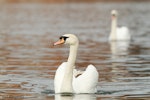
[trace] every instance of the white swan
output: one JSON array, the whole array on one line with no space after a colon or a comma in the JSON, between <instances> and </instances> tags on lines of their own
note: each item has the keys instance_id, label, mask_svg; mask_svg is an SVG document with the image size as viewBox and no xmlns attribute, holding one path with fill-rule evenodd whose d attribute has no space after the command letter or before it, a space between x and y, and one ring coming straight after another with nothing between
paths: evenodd
<instances>
[{"instance_id":1,"label":"white swan","mask_svg":"<svg viewBox=\"0 0 150 100\"><path fill-rule=\"evenodd\" d=\"M60 40L53 44L55 45L64 44L68 44L70 47L70 51L69 55L68 60L67 62L64 62L60 65L55 74L54 83L55 93L96 93L96 88L98 81L99 74L98 73L96 69L93 65L89 65L85 71L77 71L75 68L75 63L77 52L79 42L77 37L75 35L71 34L66 34L62 36L61 35Z\"/></svg>"},{"instance_id":2,"label":"white swan","mask_svg":"<svg viewBox=\"0 0 150 100\"><path fill-rule=\"evenodd\" d=\"M128 40L128 42L131 38L129 31L130 30L126 27L125 26L121 27L117 27L117 18L118 14L116 10L112 10L111 12L112 20L111 30L109 38L109 41L124 40L122 41L126 40L124 41Z\"/></svg>"}]
</instances>

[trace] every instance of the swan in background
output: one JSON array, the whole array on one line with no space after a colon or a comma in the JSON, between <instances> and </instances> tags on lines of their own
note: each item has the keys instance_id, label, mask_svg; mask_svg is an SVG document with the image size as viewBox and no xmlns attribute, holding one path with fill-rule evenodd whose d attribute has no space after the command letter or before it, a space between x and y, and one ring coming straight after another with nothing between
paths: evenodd
<instances>
[{"instance_id":1,"label":"swan in background","mask_svg":"<svg viewBox=\"0 0 150 100\"><path fill-rule=\"evenodd\" d=\"M75 69L75 64L77 52L79 42L77 37L75 35L71 34L66 34L62 36L59 39L54 45L64 44L68 44L70 47L70 51L69 55L68 60L67 62L64 62L60 65L55 74L54 83L55 93L69 94L76 93L95 93L97 92L97 88L98 79L99 75L97 69L92 65L88 65L88 66L85 71L79 71Z\"/></svg>"},{"instance_id":2,"label":"swan in background","mask_svg":"<svg viewBox=\"0 0 150 100\"><path fill-rule=\"evenodd\" d=\"M111 13L112 19L111 30L109 38L109 41L114 41L121 40L125 41L123 40L127 41L126 40L130 41L131 37L129 31L130 30L126 27L125 26L121 27L117 27L117 20L118 12L116 10L112 10Z\"/></svg>"}]
</instances>

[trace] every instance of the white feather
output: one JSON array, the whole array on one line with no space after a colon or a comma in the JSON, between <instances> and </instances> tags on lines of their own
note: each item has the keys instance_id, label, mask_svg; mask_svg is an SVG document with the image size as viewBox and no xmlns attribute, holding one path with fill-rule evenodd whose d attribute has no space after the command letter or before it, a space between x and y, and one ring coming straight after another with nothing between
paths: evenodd
<instances>
[{"instance_id":1,"label":"white feather","mask_svg":"<svg viewBox=\"0 0 150 100\"><path fill-rule=\"evenodd\" d=\"M118 27L117 30L117 34L116 32L117 36L117 40L130 40L131 36L130 37L129 29L127 27L123 26L124 27Z\"/></svg>"},{"instance_id":2,"label":"white feather","mask_svg":"<svg viewBox=\"0 0 150 100\"><path fill-rule=\"evenodd\" d=\"M72 84L73 88L73 92L76 93L96 93L97 89L98 77L99 76L97 71L95 67L92 65L88 65L88 66L85 71L81 71L74 69L73 72L74 70L73 74L74 72L73 77L73 82ZM67 66L67 62L63 62L58 68L56 71L55 76L54 83L55 89L55 93L60 93L60 90L64 75L66 66ZM82 74L81 75L76 78L77 73L78 74Z\"/></svg>"},{"instance_id":3,"label":"white feather","mask_svg":"<svg viewBox=\"0 0 150 100\"><path fill-rule=\"evenodd\" d=\"M89 65L84 72L84 73L76 78L75 76L73 79L73 88L75 93L96 93L97 89L96 88L98 81L98 73L96 69L93 65Z\"/></svg>"},{"instance_id":4,"label":"white feather","mask_svg":"<svg viewBox=\"0 0 150 100\"><path fill-rule=\"evenodd\" d=\"M124 26L122 27L117 27L117 18L118 14L116 10L112 10L111 15L112 13L112 19L111 30L109 38L110 41L119 41L117 40L121 41L120 40L126 41L130 41L131 40L131 36L128 28Z\"/></svg>"},{"instance_id":5,"label":"white feather","mask_svg":"<svg viewBox=\"0 0 150 100\"><path fill-rule=\"evenodd\" d=\"M65 43L70 45L70 51L69 55L68 60L67 62L63 62L56 71L55 76L54 83L55 89L55 93L96 93L96 89L98 81L99 74L98 74L97 70L93 65L89 65L86 69L85 71L79 71L75 69L75 64L76 56L78 45L78 39L75 35L71 34L67 34L63 36L62 35L61 41L63 37L67 38ZM54 44L59 44L60 41L56 43ZM62 42L61 43L62 45Z\"/></svg>"}]
</instances>

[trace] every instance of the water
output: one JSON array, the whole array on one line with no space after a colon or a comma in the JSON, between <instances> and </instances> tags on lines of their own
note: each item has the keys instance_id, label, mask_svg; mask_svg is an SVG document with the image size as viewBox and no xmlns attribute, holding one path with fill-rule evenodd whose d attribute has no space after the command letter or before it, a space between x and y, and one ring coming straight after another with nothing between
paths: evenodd
<instances>
[{"instance_id":1,"label":"water","mask_svg":"<svg viewBox=\"0 0 150 100\"><path fill-rule=\"evenodd\" d=\"M149 3L79 3L81 4L72 3L70 4L6 4L0 6L0 78L0 99L14 100L18 99L23 100L68 100L124 100L126 99L131 100L141 100L150 98L150 43L150 29L149 31L150 24L149 20L150 16L150 8ZM54 75L57 68L61 63L67 60L69 50L67 46L58 46L54 47L53 43L59 39L59 36L66 33L74 33L79 37L80 43L76 65L78 69L84 70L88 64L92 64L96 66L99 72L100 78L99 76L98 93L96 94L86 94L70 96L65 96L55 95L53 83ZM108 38L110 30L110 26L111 22L110 17L110 13L112 9L117 9L119 12L119 25L124 25L129 26L133 39L130 43L126 42L108 43Z\"/></svg>"}]
</instances>

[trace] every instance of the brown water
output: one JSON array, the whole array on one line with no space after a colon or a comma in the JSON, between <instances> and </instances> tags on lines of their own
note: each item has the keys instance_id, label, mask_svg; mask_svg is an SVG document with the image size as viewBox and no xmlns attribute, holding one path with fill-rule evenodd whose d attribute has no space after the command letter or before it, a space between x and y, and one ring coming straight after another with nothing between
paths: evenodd
<instances>
[{"instance_id":1,"label":"brown water","mask_svg":"<svg viewBox=\"0 0 150 100\"><path fill-rule=\"evenodd\" d=\"M149 31L150 24L149 20L150 16L150 8L149 3L89 3L91 4L83 3L79 4L74 3L70 4L6 4L0 6L0 99L4 100L55 100L124 100L142 100L146 99L149 100L150 96L150 29ZM88 64L92 64L96 66L99 72L100 78L99 76L98 92L96 95L90 94L92 95L75 95L72 97L63 97L54 94L53 78L54 78L55 71L61 63L66 61L68 56L68 47L64 45L62 46L53 47L53 43L59 39L59 36L66 33L71 33L75 34L79 37L80 43L76 65L78 69L84 70ZM112 43L108 43L108 38L110 30L110 11L115 8L115 9L119 10L119 25L127 25L130 29L133 39L130 43L126 42Z\"/></svg>"}]
</instances>

